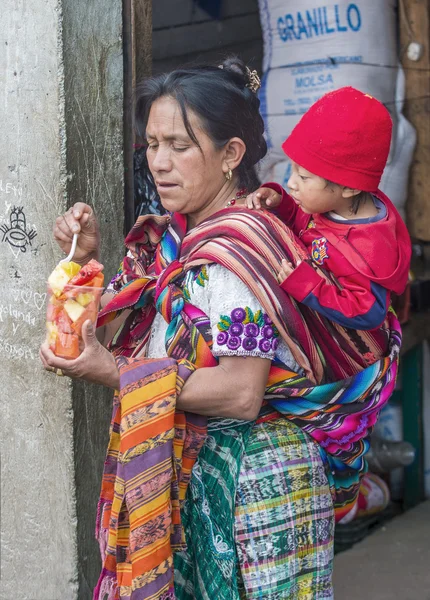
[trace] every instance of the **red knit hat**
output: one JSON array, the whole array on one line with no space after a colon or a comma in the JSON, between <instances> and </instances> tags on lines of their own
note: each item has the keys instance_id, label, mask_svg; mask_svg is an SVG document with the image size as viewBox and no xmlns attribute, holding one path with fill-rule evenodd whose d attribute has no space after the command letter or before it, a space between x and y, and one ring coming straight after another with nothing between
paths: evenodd
<instances>
[{"instance_id":1,"label":"red knit hat","mask_svg":"<svg viewBox=\"0 0 430 600\"><path fill-rule=\"evenodd\" d=\"M392 122L389 112L378 100L351 87L344 87L323 96L308 109L282 146L284 151L290 159L310 172L338 184L363 191L373 192L377 190L387 160L391 140Z\"/></svg>"}]
</instances>

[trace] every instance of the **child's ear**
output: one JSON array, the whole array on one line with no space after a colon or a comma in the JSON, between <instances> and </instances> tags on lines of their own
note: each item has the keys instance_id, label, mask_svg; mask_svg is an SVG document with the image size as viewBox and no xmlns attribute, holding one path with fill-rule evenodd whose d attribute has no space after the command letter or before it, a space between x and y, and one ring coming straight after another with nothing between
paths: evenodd
<instances>
[{"instance_id":1,"label":"child's ear","mask_svg":"<svg viewBox=\"0 0 430 600\"><path fill-rule=\"evenodd\" d=\"M360 194L361 192L361 190L351 188L344 186L342 190L342 197L346 199L352 198Z\"/></svg>"}]
</instances>

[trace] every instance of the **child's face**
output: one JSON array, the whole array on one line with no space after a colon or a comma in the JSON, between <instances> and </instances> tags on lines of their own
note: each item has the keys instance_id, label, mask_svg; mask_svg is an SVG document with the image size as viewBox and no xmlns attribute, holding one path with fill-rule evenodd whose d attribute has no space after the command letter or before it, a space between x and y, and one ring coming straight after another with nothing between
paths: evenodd
<instances>
[{"instance_id":1,"label":"child's face","mask_svg":"<svg viewBox=\"0 0 430 600\"><path fill-rule=\"evenodd\" d=\"M307 214L324 213L332 211L336 212L340 214L348 209L349 205L343 196L343 187L338 185L332 186L328 185L325 179L318 176L305 169L292 161L292 172L287 184L290 194L301 209Z\"/></svg>"}]
</instances>

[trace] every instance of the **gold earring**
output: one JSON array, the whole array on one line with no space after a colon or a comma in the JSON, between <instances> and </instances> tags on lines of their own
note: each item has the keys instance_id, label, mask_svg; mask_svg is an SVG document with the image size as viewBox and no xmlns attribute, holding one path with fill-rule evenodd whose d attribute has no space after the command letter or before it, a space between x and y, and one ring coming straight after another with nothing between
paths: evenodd
<instances>
[{"instance_id":1,"label":"gold earring","mask_svg":"<svg viewBox=\"0 0 430 600\"><path fill-rule=\"evenodd\" d=\"M226 179L229 181L232 179L232 170L229 168L227 172L225 174Z\"/></svg>"}]
</instances>

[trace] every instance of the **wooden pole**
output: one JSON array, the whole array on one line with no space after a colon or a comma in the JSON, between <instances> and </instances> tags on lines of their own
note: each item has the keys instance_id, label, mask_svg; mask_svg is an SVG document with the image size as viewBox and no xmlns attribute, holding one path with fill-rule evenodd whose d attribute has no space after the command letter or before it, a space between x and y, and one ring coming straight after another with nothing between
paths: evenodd
<instances>
[{"instance_id":1,"label":"wooden pole","mask_svg":"<svg viewBox=\"0 0 430 600\"><path fill-rule=\"evenodd\" d=\"M124 149L123 153L124 165L124 234L127 235L135 221L133 156L134 148L134 127L133 108L134 66L133 35L133 0L123 0L123 61L124 65L123 74L123 129Z\"/></svg>"},{"instance_id":2,"label":"wooden pole","mask_svg":"<svg viewBox=\"0 0 430 600\"><path fill-rule=\"evenodd\" d=\"M125 233L129 231L135 220L134 183L134 170L133 166L134 146L136 139L134 124L134 114L133 97L136 86L143 78L151 74L152 62L152 0L123 0L123 38L124 62L124 191Z\"/></svg>"},{"instance_id":3,"label":"wooden pole","mask_svg":"<svg viewBox=\"0 0 430 600\"><path fill-rule=\"evenodd\" d=\"M152 70L152 0L133 0L133 21L134 53L135 75L135 83L140 83L143 79L151 74Z\"/></svg>"},{"instance_id":4,"label":"wooden pole","mask_svg":"<svg viewBox=\"0 0 430 600\"><path fill-rule=\"evenodd\" d=\"M426 242L430 242L430 46L429 42L430 34L430 0L399 0L400 30L401 55L406 78L406 97L404 113L407 118L414 126L417 132L417 144L410 173L408 198L406 207L407 213L407 220L411 236ZM415 61L408 57L408 48L413 41L421 45L421 57Z\"/></svg>"}]
</instances>

